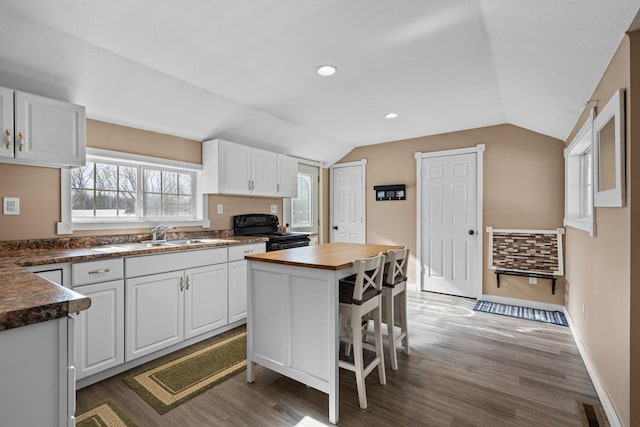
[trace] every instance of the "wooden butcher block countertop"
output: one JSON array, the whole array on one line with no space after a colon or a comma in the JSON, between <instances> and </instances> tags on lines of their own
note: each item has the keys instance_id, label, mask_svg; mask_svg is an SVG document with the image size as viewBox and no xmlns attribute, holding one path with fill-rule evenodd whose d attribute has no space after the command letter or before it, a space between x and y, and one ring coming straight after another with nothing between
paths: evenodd
<instances>
[{"instance_id":1,"label":"wooden butcher block countertop","mask_svg":"<svg viewBox=\"0 0 640 427\"><path fill-rule=\"evenodd\" d=\"M330 243L314 246L302 247L245 256L247 260L281 264L295 266L327 270L339 270L350 267L354 259L371 257L386 252L391 249L401 249L403 246L393 245L363 244L348 243Z\"/></svg>"}]
</instances>

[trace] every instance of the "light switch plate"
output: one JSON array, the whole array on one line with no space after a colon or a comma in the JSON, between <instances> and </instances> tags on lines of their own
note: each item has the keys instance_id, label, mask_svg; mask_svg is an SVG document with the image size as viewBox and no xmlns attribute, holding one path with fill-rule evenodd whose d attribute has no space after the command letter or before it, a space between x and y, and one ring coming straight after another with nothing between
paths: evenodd
<instances>
[{"instance_id":1,"label":"light switch plate","mask_svg":"<svg viewBox=\"0 0 640 427\"><path fill-rule=\"evenodd\" d=\"M222 204L218 204L217 207L217 213L219 214L223 214L223 206Z\"/></svg>"},{"instance_id":2,"label":"light switch plate","mask_svg":"<svg viewBox=\"0 0 640 427\"><path fill-rule=\"evenodd\" d=\"M277 205L273 204L270 207L271 214L277 214Z\"/></svg>"},{"instance_id":3,"label":"light switch plate","mask_svg":"<svg viewBox=\"0 0 640 427\"><path fill-rule=\"evenodd\" d=\"M3 197L3 215L19 215L20 211L20 199L16 197Z\"/></svg>"}]
</instances>

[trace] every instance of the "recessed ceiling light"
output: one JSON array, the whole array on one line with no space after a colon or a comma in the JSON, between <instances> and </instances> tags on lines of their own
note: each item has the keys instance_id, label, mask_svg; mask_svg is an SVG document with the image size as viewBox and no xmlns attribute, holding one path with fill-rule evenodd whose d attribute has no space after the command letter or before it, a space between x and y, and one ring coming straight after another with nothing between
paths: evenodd
<instances>
[{"instance_id":1,"label":"recessed ceiling light","mask_svg":"<svg viewBox=\"0 0 640 427\"><path fill-rule=\"evenodd\" d=\"M332 65L320 65L316 70L316 71L318 75L326 77L331 76L335 74L338 68Z\"/></svg>"},{"instance_id":2,"label":"recessed ceiling light","mask_svg":"<svg viewBox=\"0 0 640 427\"><path fill-rule=\"evenodd\" d=\"M398 117L398 113L391 112L384 114L384 118L389 119L393 119Z\"/></svg>"}]
</instances>

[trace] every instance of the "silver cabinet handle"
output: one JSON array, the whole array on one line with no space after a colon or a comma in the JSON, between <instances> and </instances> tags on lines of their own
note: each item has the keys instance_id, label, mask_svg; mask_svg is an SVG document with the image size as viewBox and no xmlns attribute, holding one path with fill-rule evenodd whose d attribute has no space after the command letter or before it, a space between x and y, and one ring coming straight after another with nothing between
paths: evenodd
<instances>
[{"instance_id":1,"label":"silver cabinet handle","mask_svg":"<svg viewBox=\"0 0 640 427\"><path fill-rule=\"evenodd\" d=\"M190 286L190 276L187 276L186 279L186 290L189 290Z\"/></svg>"},{"instance_id":2,"label":"silver cabinet handle","mask_svg":"<svg viewBox=\"0 0 640 427\"><path fill-rule=\"evenodd\" d=\"M251 249L252 250L246 250L245 249L244 254L250 253L252 253L255 251Z\"/></svg>"},{"instance_id":3,"label":"silver cabinet handle","mask_svg":"<svg viewBox=\"0 0 640 427\"><path fill-rule=\"evenodd\" d=\"M278 182L277 187L277 192L280 192L280 185Z\"/></svg>"},{"instance_id":4,"label":"silver cabinet handle","mask_svg":"<svg viewBox=\"0 0 640 427\"><path fill-rule=\"evenodd\" d=\"M18 131L18 135L20 142L19 147L19 151L23 151L24 147L24 138L25 140L24 134L21 130L19 133Z\"/></svg>"},{"instance_id":5,"label":"silver cabinet handle","mask_svg":"<svg viewBox=\"0 0 640 427\"><path fill-rule=\"evenodd\" d=\"M110 269L108 268L104 268L106 269L98 269L89 271L88 274L92 275L97 274L106 273L110 272Z\"/></svg>"},{"instance_id":6,"label":"silver cabinet handle","mask_svg":"<svg viewBox=\"0 0 640 427\"><path fill-rule=\"evenodd\" d=\"M6 149L11 149L11 130L7 128L6 130L5 128L6 140L5 145Z\"/></svg>"},{"instance_id":7,"label":"silver cabinet handle","mask_svg":"<svg viewBox=\"0 0 640 427\"><path fill-rule=\"evenodd\" d=\"M183 277L180 277L180 282L179 280L180 285L178 286L180 286L180 290L181 292L184 291L184 285L183 281L184 283Z\"/></svg>"}]
</instances>

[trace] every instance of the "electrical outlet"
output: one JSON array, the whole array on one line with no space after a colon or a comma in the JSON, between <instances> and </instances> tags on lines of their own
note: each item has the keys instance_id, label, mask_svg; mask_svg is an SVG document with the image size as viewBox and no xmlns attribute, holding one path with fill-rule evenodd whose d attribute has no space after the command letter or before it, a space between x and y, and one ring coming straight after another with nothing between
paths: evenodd
<instances>
[{"instance_id":1,"label":"electrical outlet","mask_svg":"<svg viewBox=\"0 0 640 427\"><path fill-rule=\"evenodd\" d=\"M3 215L20 215L20 199L16 197L3 197Z\"/></svg>"},{"instance_id":2,"label":"electrical outlet","mask_svg":"<svg viewBox=\"0 0 640 427\"><path fill-rule=\"evenodd\" d=\"M277 212L277 205L275 204L273 204L270 206L271 214L277 214L278 210Z\"/></svg>"},{"instance_id":3,"label":"electrical outlet","mask_svg":"<svg viewBox=\"0 0 640 427\"><path fill-rule=\"evenodd\" d=\"M217 213L219 214L223 214L223 206L222 204L218 204L217 207Z\"/></svg>"},{"instance_id":4,"label":"electrical outlet","mask_svg":"<svg viewBox=\"0 0 640 427\"><path fill-rule=\"evenodd\" d=\"M584 321L585 317L585 306L586 305L582 304L582 318Z\"/></svg>"},{"instance_id":5,"label":"electrical outlet","mask_svg":"<svg viewBox=\"0 0 640 427\"><path fill-rule=\"evenodd\" d=\"M529 279L529 284L533 284L533 285L537 284L537 278L535 277L531 277L527 278Z\"/></svg>"}]
</instances>

